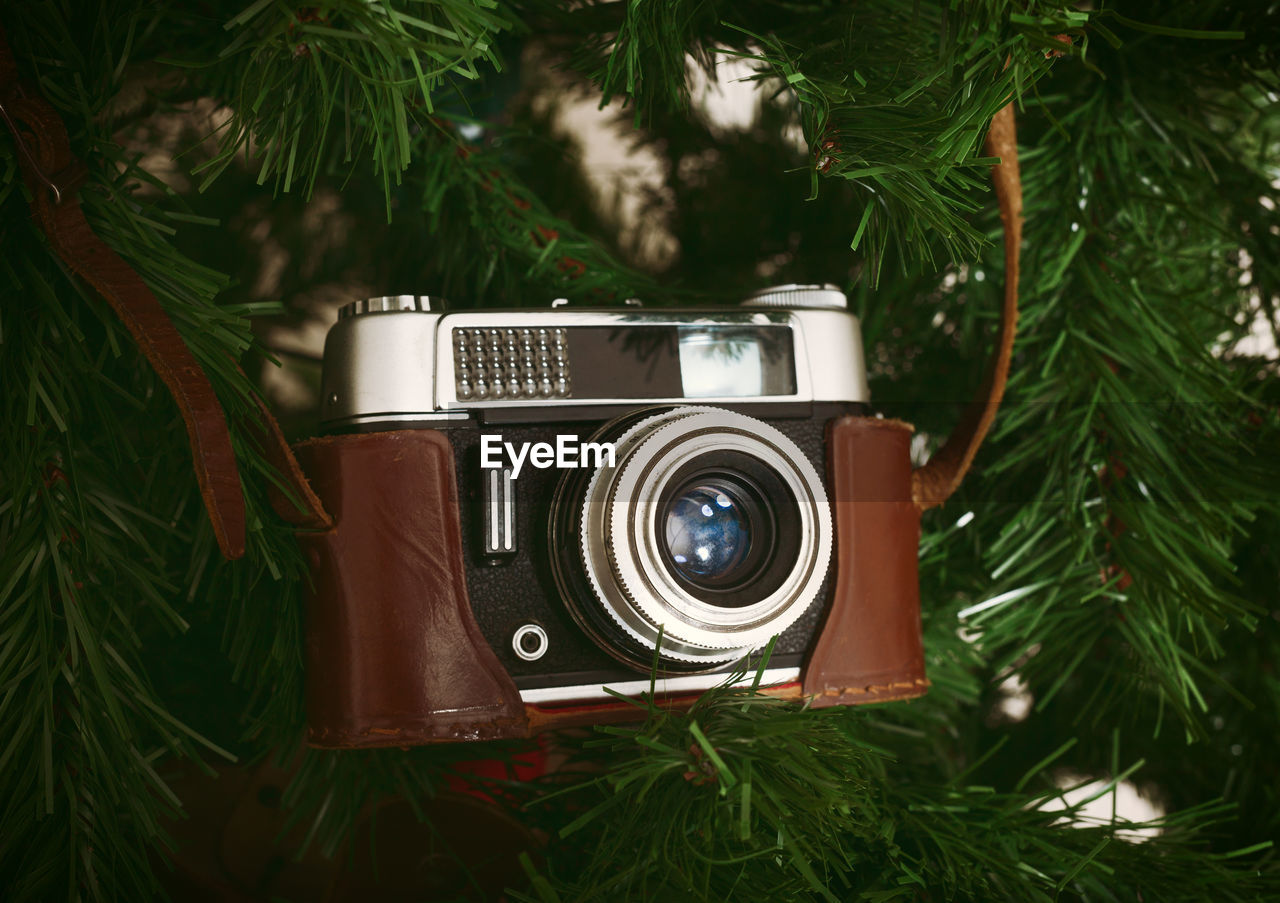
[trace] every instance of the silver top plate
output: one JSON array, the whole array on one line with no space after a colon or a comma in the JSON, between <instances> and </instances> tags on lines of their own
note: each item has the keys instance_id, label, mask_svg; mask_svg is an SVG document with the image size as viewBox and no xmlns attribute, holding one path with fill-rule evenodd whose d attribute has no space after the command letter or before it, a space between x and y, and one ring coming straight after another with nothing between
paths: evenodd
<instances>
[{"instance_id":1,"label":"silver top plate","mask_svg":"<svg viewBox=\"0 0 1280 903\"><path fill-rule=\"evenodd\" d=\"M444 313L422 296L395 296L363 302L364 308L340 319L330 331L325 346L321 419L328 429L367 423L427 421L464 417L477 410L614 405L619 407L696 402L707 405L752 402L865 402L869 400L858 319L846 310L766 308L666 309L553 309L490 310ZM702 337L722 329L732 335L777 335L786 337L795 378L782 381L757 374L770 366L759 351L755 363L721 347L718 358L688 342L677 350L662 349L645 394L607 394L626 364L638 374L637 362L601 349L602 337L623 337L661 334L652 327L671 327L669 335ZM462 377L483 371L485 393L478 392L479 380ZM669 372L674 367L684 369L683 382Z\"/></svg>"}]
</instances>

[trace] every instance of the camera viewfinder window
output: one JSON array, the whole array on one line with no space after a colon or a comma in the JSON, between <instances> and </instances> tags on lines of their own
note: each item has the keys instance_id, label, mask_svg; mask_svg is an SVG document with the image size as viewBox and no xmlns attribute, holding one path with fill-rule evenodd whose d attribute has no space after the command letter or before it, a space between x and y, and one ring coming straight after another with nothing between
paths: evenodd
<instances>
[{"instance_id":1,"label":"camera viewfinder window","mask_svg":"<svg viewBox=\"0 0 1280 903\"><path fill-rule=\"evenodd\" d=\"M796 385L791 328L784 326L707 325L692 326L640 325L621 327L569 327L567 344L574 399L689 398L780 396L795 395Z\"/></svg>"},{"instance_id":2,"label":"camera viewfinder window","mask_svg":"<svg viewBox=\"0 0 1280 903\"><path fill-rule=\"evenodd\" d=\"M796 392L790 329L782 327L691 326L678 328L679 357L684 397L691 398L764 396L790 395Z\"/></svg>"}]
</instances>

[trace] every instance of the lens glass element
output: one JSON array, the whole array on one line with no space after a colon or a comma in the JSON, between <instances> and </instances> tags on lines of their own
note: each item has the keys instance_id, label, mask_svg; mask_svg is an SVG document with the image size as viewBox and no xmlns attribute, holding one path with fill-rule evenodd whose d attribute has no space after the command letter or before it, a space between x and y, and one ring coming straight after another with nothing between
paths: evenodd
<instances>
[{"instance_id":1,"label":"lens glass element","mask_svg":"<svg viewBox=\"0 0 1280 903\"><path fill-rule=\"evenodd\" d=\"M668 566L679 579L708 590L725 591L742 587L758 574L764 554L773 543L773 522L768 507L748 483L726 474L703 474L685 483L667 499L662 514L664 550Z\"/></svg>"},{"instance_id":2,"label":"lens glass element","mask_svg":"<svg viewBox=\"0 0 1280 903\"><path fill-rule=\"evenodd\" d=\"M750 526L740 505L729 494L714 486L700 485L686 491L672 502L666 516L665 532L672 563L677 572L696 583L708 578L716 580L730 576L747 555L751 541Z\"/></svg>"}]
</instances>

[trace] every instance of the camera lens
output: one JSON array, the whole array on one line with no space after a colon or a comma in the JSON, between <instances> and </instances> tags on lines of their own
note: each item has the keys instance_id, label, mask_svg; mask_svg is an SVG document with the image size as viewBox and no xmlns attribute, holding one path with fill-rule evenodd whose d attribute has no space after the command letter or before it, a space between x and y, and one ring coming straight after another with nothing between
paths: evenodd
<instances>
[{"instance_id":1,"label":"camera lens","mask_svg":"<svg viewBox=\"0 0 1280 903\"><path fill-rule=\"evenodd\" d=\"M728 480L699 480L678 490L666 505L662 518L664 526L665 559L678 576L698 587L713 588L738 585L751 578L752 564L758 563L760 545L771 541L772 525L765 511Z\"/></svg>"},{"instance_id":2,"label":"camera lens","mask_svg":"<svg viewBox=\"0 0 1280 903\"><path fill-rule=\"evenodd\" d=\"M550 522L554 574L571 616L605 651L640 671L649 671L655 652L668 670L705 671L742 657L792 625L816 599L828 566L832 545L831 515L821 477L803 452L775 427L745 415L709 407L684 407L629 415L603 428L592 440L615 442L615 465L564 479L556 492Z\"/></svg>"},{"instance_id":3,"label":"camera lens","mask_svg":"<svg viewBox=\"0 0 1280 903\"><path fill-rule=\"evenodd\" d=\"M782 459L771 461L760 456L726 448L715 448L694 456L674 472L658 499L661 562L677 581L679 589L701 603L722 608L741 608L757 604L777 591L795 569L801 550L799 531L814 529L801 515L794 490L780 471Z\"/></svg>"}]
</instances>

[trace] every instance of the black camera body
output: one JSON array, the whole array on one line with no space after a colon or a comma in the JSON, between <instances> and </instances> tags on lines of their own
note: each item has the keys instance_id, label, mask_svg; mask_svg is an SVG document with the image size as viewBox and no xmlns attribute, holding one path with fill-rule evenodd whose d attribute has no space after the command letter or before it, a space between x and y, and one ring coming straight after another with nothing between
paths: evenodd
<instances>
[{"instance_id":1,"label":"black camera body","mask_svg":"<svg viewBox=\"0 0 1280 903\"><path fill-rule=\"evenodd\" d=\"M473 612L482 633L526 701L544 705L600 698L602 686L633 694L648 689L650 659L641 675L609 654L580 627L564 603L556 572L571 571L572 562L556 561L574 554L573 548L552 548L548 519L562 490L566 475L558 469L529 469L515 482L515 530L511 554L496 554L485 540L490 525L485 488L487 472L481 465L480 436L497 433L510 443L555 443L559 435L592 435L609 421L567 421L556 424L459 425L445 430L458 464L461 520L467 585ZM765 680L775 684L797 679L805 652L812 646L829 598L833 571L829 568L819 589L819 603L810 607L775 639ZM821 474L826 470L826 420L860 411L861 407L831 404L819 407L801 406L792 417L759 418L791 438ZM703 675L668 678L672 690L694 691L721 682L730 663ZM544 645L516 651L530 624L546 632ZM590 587L581 582L573 591L577 596L592 592Z\"/></svg>"}]
</instances>

